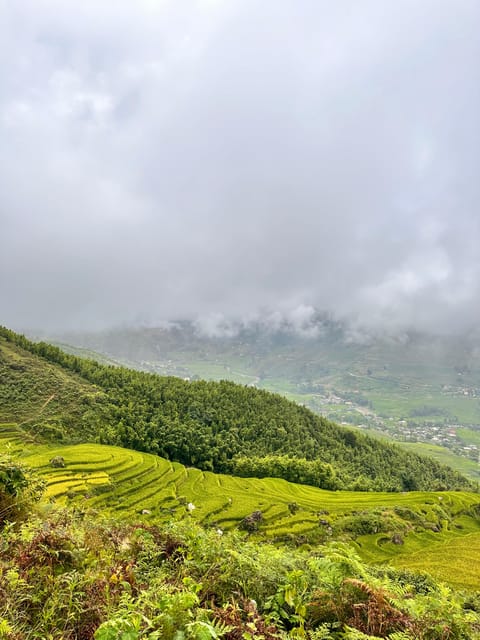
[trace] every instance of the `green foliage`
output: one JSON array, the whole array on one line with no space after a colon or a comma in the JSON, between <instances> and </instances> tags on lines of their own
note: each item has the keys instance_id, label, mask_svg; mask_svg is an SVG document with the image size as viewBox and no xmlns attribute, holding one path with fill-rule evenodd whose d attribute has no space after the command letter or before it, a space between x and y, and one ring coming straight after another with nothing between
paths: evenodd
<instances>
[{"instance_id":1,"label":"green foliage","mask_svg":"<svg viewBox=\"0 0 480 640\"><path fill-rule=\"evenodd\" d=\"M319 460L309 460L287 456L277 456L272 455L261 458L257 457L238 457L233 460L231 472L236 475L244 477L272 477L283 478L291 482L310 485L329 490L334 490L340 488L340 484L337 480L332 465L324 463Z\"/></svg>"},{"instance_id":2,"label":"green foliage","mask_svg":"<svg viewBox=\"0 0 480 640\"><path fill-rule=\"evenodd\" d=\"M403 531L407 530L407 525L405 521L395 517L390 511L374 509L371 510L344 516L335 521L335 527L337 531L350 533L355 536L359 536L372 534ZM411 527L410 521L407 521Z\"/></svg>"},{"instance_id":3,"label":"green foliage","mask_svg":"<svg viewBox=\"0 0 480 640\"><path fill-rule=\"evenodd\" d=\"M388 570L388 576L364 564L350 547L339 543L311 550L279 548L227 533L219 539L215 532L201 529L191 521L158 526L109 522L91 514L54 510L46 519L35 517L16 528L8 528L3 534L0 561L0 638L7 640L45 639L82 640L187 640L303 638L307 640L333 640L383 638L394 640L464 640L478 638L480 619L474 600L430 580L427 592L403 571Z\"/></svg>"},{"instance_id":4,"label":"green foliage","mask_svg":"<svg viewBox=\"0 0 480 640\"><path fill-rule=\"evenodd\" d=\"M367 517L382 521L378 531L426 530L463 532L465 523L455 521L460 512L476 518L475 506L479 503L478 495L464 492L382 494L371 492L362 493L325 491L308 486L289 483L281 479L238 478L187 468L152 455L116 447L94 444L50 446L29 443L24 434L13 426L0 427L0 446L9 447L47 481L46 498L58 500L68 499L79 505L87 498L90 505L127 516L137 514L146 509L154 519L187 516L208 524L229 528L255 511L262 511L261 531L270 535L280 535L283 530L301 534L330 525L346 531L350 522ZM52 460L59 455L64 460L65 467L52 467ZM359 536L363 531L349 527L352 532ZM189 513L187 506L194 503L195 509ZM368 531L375 532L373 525Z\"/></svg>"},{"instance_id":5,"label":"green foliage","mask_svg":"<svg viewBox=\"0 0 480 640\"><path fill-rule=\"evenodd\" d=\"M450 584L471 589L480 588L480 582L475 563L480 561L478 541L480 537L479 494L460 492L425 493L390 493L326 491L309 486L289 483L281 479L240 478L200 471L147 454L110 446L94 444L50 446L29 443L24 434L13 426L0 426L0 448L10 448L15 458L34 468L46 484L45 501L68 504L84 510L87 506L124 519L140 518L151 524L174 519L194 520L216 531L220 541L223 532L237 528L242 519L261 511L262 519L254 522L253 536L293 545L314 544L339 539L354 541L363 558L371 562L390 562L398 566L428 571ZM51 467L51 459L61 454L66 467ZM189 511L188 504L193 504L196 508Z\"/></svg>"},{"instance_id":6,"label":"green foliage","mask_svg":"<svg viewBox=\"0 0 480 640\"><path fill-rule=\"evenodd\" d=\"M6 521L14 521L24 516L35 502L39 500L42 494L44 486L43 482L36 476L32 474L30 470L18 462L5 455L0 455L0 528Z\"/></svg>"},{"instance_id":7,"label":"green foliage","mask_svg":"<svg viewBox=\"0 0 480 640\"><path fill-rule=\"evenodd\" d=\"M274 395L226 383L192 383L104 366L70 356L42 343L35 345L7 330L0 330L1 419L22 423L5 427L13 454L33 463L49 481L47 496L82 507L76 514L49 506L45 521L34 515L21 524L40 493L40 484L15 458L0 460L0 504L4 504L0 564L0 637L8 640L45 639L83 640L192 639L304 638L333 640L388 637L392 640L472 639L479 637L480 619L476 600L405 569L375 569L365 564L349 545L336 543L323 547L288 549L257 543L261 534L303 542L339 537L355 538L363 556L394 557L392 533L405 533L405 563L430 557L433 569L444 559L468 551L478 536L478 497L467 493L377 495L368 491L380 487L391 491L440 484L468 488L464 480L445 469L343 430ZM207 471L182 467L151 455L102 445L50 446L39 442L81 439L94 438L157 453L203 467ZM215 476L207 469L235 469L246 475L284 477L331 488L351 487L366 490L363 494L324 491L271 478L259 480ZM101 521L85 510L88 504L127 516L140 515L144 523L129 524ZM226 532L244 517L262 511L253 536ZM196 527L195 520L209 524L209 531ZM66 466L52 464L61 457Z\"/></svg>"},{"instance_id":8,"label":"green foliage","mask_svg":"<svg viewBox=\"0 0 480 640\"><path fill-rule=\"evenodd\" d=\"M4 376L8 399L3 415L3 421L18 421L20 407L25 428L31 433L58 440L58 429L67 440L93 439L159 455L187 465L214 471L279 475L318 486L338 489L403 491L408 490L430 490L438 488L470 489L474 486L457 473L433 461L341 428L305 408L272 393L227 382L188 381L104 365L67 354L47 343L33 343L9 330L0 328L0 347L4 356ZM76 385L78 390L76 402L71 391ZM11 365L22 368L21 375Z\"/></svg>"},{"instance_id":9,"label":"green foliage","mask_svg":"<svg viewBox=\"0 0 480 640\"><path fill-rule=\"evenodd\" d=\"M227 627L209 619L209 612L199 607L200 601L197 594L202 585L196 585L189 580L184 580L185 588L181 590L160 582L153 581L149 586L148 590L143 591L135 598L129 593L125 593L122 597L114 617L100 625L94 635L95 640L213 640L222 637L227 629Z\"/></svg>"}]
</instances>

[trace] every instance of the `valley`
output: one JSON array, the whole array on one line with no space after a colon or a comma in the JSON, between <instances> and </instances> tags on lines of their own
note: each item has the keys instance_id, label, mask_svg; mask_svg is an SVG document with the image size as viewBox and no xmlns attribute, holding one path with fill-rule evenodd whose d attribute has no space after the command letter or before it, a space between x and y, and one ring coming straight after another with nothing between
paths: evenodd
<instances>
[{"instance_id":1,"label":"valley","mask_svg":"<svg viewBox=\"0 0 480 640\"><path fill-rule=\"evenodd\" d=\"M453 337L406 334L394 337L351 336L347 328L320 318L314 337L305 337L288 328L275 331L260 327L237 329L234 336L205 336L189 323L179 323L167 329L112 330L108 332L67 334L71 349L91 349L122 364L163 375L172 375L187 379L229 380L278 393L337 423L363 430L370 435L384 437L422 452L427 444L436 455L447 457L454 467L476 480L480 479L480 350L475 336Z\"/></svg>"}]
</instances>

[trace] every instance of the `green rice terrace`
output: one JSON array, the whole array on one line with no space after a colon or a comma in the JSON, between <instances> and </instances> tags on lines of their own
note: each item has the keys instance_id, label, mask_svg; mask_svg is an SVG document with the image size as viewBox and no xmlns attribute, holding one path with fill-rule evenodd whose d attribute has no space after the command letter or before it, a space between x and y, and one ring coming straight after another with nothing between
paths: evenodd
<instances>
[{"instance_id":1,"label":"green rice terrace","mask_svg":"<svg viewBox=\"0 0 480 640\"><path fill-rule=\"evenodd\" d=\"M36 470L46 481L45 500L83 509L87 507L119 518L154 523L176 519L190 519L210 528L220 530L245 529L256 537L284 543L323 543L336 539L350 542L364 560L374 563L388 563L398 567L425 571L455 586L470 589L480 589L480 495L466 492L413 492L400 494L364 492L329 491L272 478L239 478L186 467L151 454L98 444L58 445L38 444L16 424L3 424L0 428L0 450L9 452ZM262 516L258 521L251 515L259 512Z\"/></svg>"}]
</instances>

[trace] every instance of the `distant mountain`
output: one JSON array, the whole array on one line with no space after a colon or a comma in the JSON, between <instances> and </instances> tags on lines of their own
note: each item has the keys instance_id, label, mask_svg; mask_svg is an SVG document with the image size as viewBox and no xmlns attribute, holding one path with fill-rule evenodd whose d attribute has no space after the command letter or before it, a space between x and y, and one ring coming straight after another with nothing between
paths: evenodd
<instances>
[{"instance_id":1,"label":"distant mountain","mask_svg":"<svg viewBox=\"0 0 480 640\"><path fill-rule=\"evenodd\" d=\"M293 383L309 383L341 384L347 376L367 377L385 386L416 381L421 385L463 387L480 387L480 339L477 335L461 336L436 336L412 332L388 336L361 332L341 323L323 319L321 323L299 332L289 325L271 328L263 324L227 327L217 333L206 334L196 325L186 321L173 323L168 327L111 329L107 331L63 334L64 342L109 355L113 358L153 366L177 368L194 373L197 366L216 363L225 366L225 373L236 364L249 375L267 381L279 376ZM362 387L362 380L355 382Z\"/></svg>"},{"instance_id":2,"label":"distant mountain","mask_svg":"<svg viewBox=\"0 0 480 640\"><path fill-rule=\"evenodd\" d=\"M70 355L47 343L34 343L6 329L0 329L0 422L21 423L33 436L68 441L99 441L157 454L182 463L204 469L248 475L270 475L331 489L341 488L391 491L472 488L472 484L456 472L431 460L339 427L302 406L267 391L228 382L189 381L105 365Z\"/></svg>"}]
</instances>

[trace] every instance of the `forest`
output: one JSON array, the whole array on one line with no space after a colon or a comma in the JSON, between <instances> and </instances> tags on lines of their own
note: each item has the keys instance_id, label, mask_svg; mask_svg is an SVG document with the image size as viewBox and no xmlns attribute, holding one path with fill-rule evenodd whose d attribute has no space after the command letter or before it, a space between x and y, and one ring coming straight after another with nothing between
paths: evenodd
<instances>
[{"instance_id":1,"label":"forest","mask_svg":"<svg viewBox=\"0 0 480 640\"><path fill-rule=\"evenodd\" d=\"M230 382L189 381L131 370L122 367L108 366L67 354L56 347L43 342L35 343L5 328L0 328L0 340L55 366L55 371L66 372L78 382L78 394L73 394L70 404L64 402L57 387L53 388L54 401L25 427L46 439L76 442L86 440L118 445L154 454L205 470L243 475L274 476L330 489L390 491L476 489L473 484L458 473L432 460L340 427L279 395ZM50 393L29 374L28 366L12 361L4 354L0 360L3 411L0 420L15 422L14 407L18 401L14 394L36 394L40 385L45 398Z\"/></svg>"}]
</instances>

